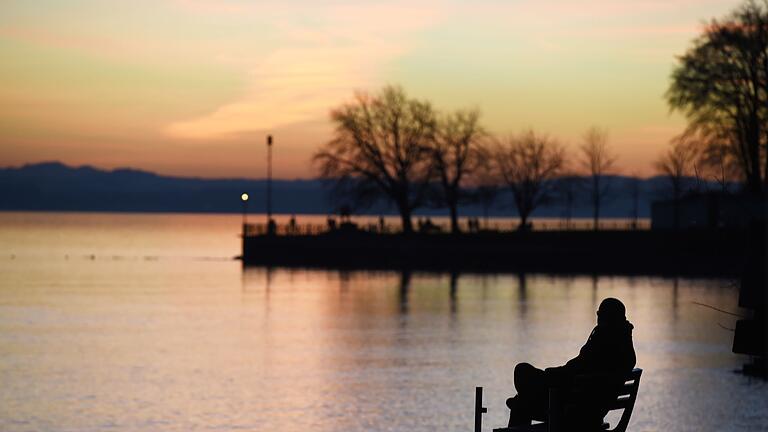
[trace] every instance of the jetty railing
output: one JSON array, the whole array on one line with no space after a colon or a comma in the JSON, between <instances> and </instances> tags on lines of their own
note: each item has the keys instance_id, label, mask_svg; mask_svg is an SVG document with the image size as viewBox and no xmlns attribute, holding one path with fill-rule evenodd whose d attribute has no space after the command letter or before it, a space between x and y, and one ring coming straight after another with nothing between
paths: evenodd
<instances>
[{"instance_id":1,"label":"jetty railing","mask_svg":"<svg viewBox=\"0 0 768 432\"><path fill-rule=\"evenodd\" d=\"M382 224L374 222L361 221L340 223L279 223L275 225L275 234L282 236L307 236L318 235L340 230L353 230L384 234L393 234L400 233L402 229L400 224L391 222ZM530 222L529 229L535 231L585 231L594 229L594 222L585 220L571 221L555 219L551 220L537 220ZM520 225L519 221L496 221L480 222L475 225L469 225L465 220L460 225L461 231L466 233L477 232L511 232L519 230ZM646 220L632 221L607 219L599 221L598 229L602 231L621 230L650 230L650 221ZM425 223L417 219L414 224L414 231L424 233L445 233L450 232L450 223L441 221ZM250 223L244 225L244 235L248 237L264 235L268 233L267 223Z\"/></svg>"}]
</instances>

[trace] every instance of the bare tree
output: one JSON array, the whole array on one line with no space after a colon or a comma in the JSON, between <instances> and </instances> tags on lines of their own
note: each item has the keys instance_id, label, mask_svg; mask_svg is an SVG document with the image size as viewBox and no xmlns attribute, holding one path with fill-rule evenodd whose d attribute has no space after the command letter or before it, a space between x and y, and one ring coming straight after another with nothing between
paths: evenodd
<instances>
[{"instance_id":1,"label":"bare tree","mask_svg":"<svg viewBox=\"0 0 768 432\"><path fill-rule=\"evenodd\" d=\"M762 195L768 185L768 133L766 125L768 121L768 0L746 2L725 19L711 21L701 36L694 41L692 48L679 58L679 63L673 72L671 84L666 95L670 107L685 114L689 121L688 133L696 133L712 139L712 144L727 143L726 147L736 161L749 192Z\"/></svg>"},{"instance_id":2,"label":"bare tree","mask_svg":"<svg viewBox=\"0 0 768 432\"><path fill-rule=\"evenodd\" d=\"M583 142L580 147L581 155L581 165L589 177L589 192L590 202L593 212L593 228L598 231L601 205L606 200L610 193L608 186L604 178L614 166L616 157L608 146L607 132L596 127L592 127L583 135Z\"/></svg>"},{"instance_id":3,"label":"bare tree","mask_svg":"<svg viewBox=\"0 0 768 432\"><path fill-rule=\"evenodd\" d=\"M519 213L521 221L520 229L529 229L528 219L533 210L551 197L554 184L553 180L559 173L564 163L564 150L557 142L544 135L537 135L534 131L530 130L517 136L513 136L503 143L498 143L493 154L493 159L499 179L511 189L516 207Z\"/></svg>"},{"instance_id":4,"label":"bare tree","mask_svg":"<svg viewBox=\"0 0 768 432\"><path fill-rule=\"evenodd\" d=\"M427 188L433 175L430 153L430 145L436 134L436 116L429 102L408 98L401 87L388 86L374 96L358 92L354 102L342 106L332 111L331 117L336 126L335 136L314 155L313 160L320 167L321 177L332 181L344 191L362 199L373 197L389 199L399 211L404 233L413 232L411 216L413 210L423 204L427 194Z\"/></svg>"},{"instance_id":5,"label":"bare tree","mask_svg":"<svg viewBox=\"0 0 768 432\"><path fill-rule=\"evenodd\" d=\"M479 123L479 111L474 110L470 111L459 111L444 116L439 120L436 135L431 147L432 153L433 167L439 183L439 190L437 194L437 202L441 205L448 207L450 215L451 232L455 233L459 232L458 215L458 204L469 196L464 189L464 184L478 167L479 156L478 152L479 140L483 133Z\"/></svg>"},{"instance_id":6,"label":"bare tree","mask_svg":"<svg viewBox=\"0 0 768 432\"><path fill-rule=\"evenodd\" d=\"M693 163L695 159L695 153L688 142L679 139L673 141L670 148L657 159L655 166L658 171L668 179L671 193L674 204L674 226L676 229L679 225L679 203L685 191L685 184L686 178L690 176Z\"/></svg>"}]
</instances>

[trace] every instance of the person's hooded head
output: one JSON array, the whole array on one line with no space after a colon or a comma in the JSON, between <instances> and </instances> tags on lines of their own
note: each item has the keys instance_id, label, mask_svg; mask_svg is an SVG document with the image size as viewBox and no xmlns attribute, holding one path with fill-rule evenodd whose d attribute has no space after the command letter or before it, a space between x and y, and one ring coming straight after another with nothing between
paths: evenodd
<instances>
[{"instance_id":1,"label":"person's hooded head","mask_svg":"<svg viewBox=\"0 0 768 432\"><path fill-rule=\"evenodd\" d=\"M619 300L615 298L606 298L601 303L597 311L598 321L598 326L603 327L612 327L626 323L626 309L623 303Z\"/></svg>"}]
</instances>

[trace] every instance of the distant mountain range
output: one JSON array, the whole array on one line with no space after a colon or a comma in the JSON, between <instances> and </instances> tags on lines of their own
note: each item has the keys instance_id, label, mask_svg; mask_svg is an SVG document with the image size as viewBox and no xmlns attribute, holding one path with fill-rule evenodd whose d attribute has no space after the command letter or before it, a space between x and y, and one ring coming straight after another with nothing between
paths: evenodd
<instances>
[{"instance_id":1,"label":"distant mountain range","mask_svg":"<svg viewBox=\"0 0 768 432\"><path fill-rule=\"evenodd\" d=\"M252 197L247 206L250 213L262 213L266 211L266 180L189 178L164 176L140 170L130 169L103 170L88 166L73 167L57 162L48 162L0 169L0 210L51 211L156 212L189 212L234 213L242 211L241 193L246 192ZM273 212L277 214L325 214L334 212L335 206L329 201L327 189L321 180L272 180ZM606 178L613 196L606 202L601 212L606 217L631 217L634 202L629 188L632 178L618 176ZM639 217L648 217L651 200L664 197L667 183L662 177L639 180ZM499 195L496 205L488 213L493 216L515 216L516 212L508 192ZM562 202L555 201L536 210L534 217L561 217L566 210ZM577 191L572 216L577 217L589 217L592 211L587 203L585 190ZM481 216L484 212L479 205L466 205L461 210L461 216ZM364 212L370 214L395 214L394 209L381 205ZM424 208L415 213L425 215L441 215L447 212L443 209Z\"/></svg>"}]
</instances>

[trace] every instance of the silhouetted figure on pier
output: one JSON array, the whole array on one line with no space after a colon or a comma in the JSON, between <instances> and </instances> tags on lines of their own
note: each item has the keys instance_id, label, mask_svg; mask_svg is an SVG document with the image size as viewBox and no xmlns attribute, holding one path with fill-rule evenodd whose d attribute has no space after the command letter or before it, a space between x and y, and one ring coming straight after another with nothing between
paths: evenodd
<instances>
[{"instance_id":1,"label":"silhouetted figure on pier","mask_svg":"<svg viewBox=\"0 0 768 432\"><path fill-rule=\"evenodd\" d=\"M468 223L470 233L471 232L475 233L480 231L480 228L479 219L475 217L473 218L469 218Z\"/></svg>"},{"instance_id":2,"label":"silhouetted figure on pier","mask_svg":"<svg viewBox=\"0 0 768 432\"><path fill-rule=\"evenodd\" d=\"M549 399L549 389L553 387L568 388L572 383L575 376L586 374L607 374L618 377L603 385L595 386L594 393L586 396L589 400L585 402L583 412L571 413L567 424L599 428L607 411L605 401L615 398L624 376L634 368L636 360L632 339L633 326L625 317L625 306L617 298L607 298L601 303L597 312L597 324L586 343L581 349L579 355L562 366L541 370L527 363L517 364L514 371L514 382L518 395L507 400L507 405L510 409L509 426L529 425L532 420L547 421Z\"/></svg>"},{"instance_id":3,"label":"silhouetted figure on pier","mask_svg":"<svg viewBox=\"0 0 768 432\"><path fill-rule=\"evenodd\" d=\"M431 233L435 233L440 231L440 227L432 222L431 218L427 217L428 218L418 220L418 228L419 232L424 233L430 234Z\"/></svg>"}]
</instances>

